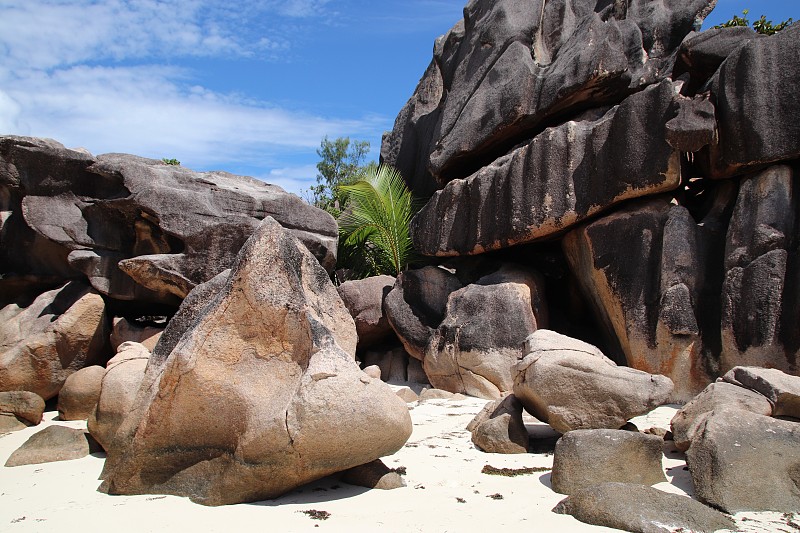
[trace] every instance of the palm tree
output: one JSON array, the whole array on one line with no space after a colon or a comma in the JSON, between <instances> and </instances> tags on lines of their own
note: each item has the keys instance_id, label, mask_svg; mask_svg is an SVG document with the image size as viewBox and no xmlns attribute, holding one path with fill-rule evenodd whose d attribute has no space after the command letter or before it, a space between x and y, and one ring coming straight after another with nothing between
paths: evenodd
<instances>
[{"instance_id":1,"label":"palm tree","mask_svg":"<svg viewBox=\"0 0 800 533\"><path fill-rule=\"evenodd\" d=\"M373 176L348 185L340 186L340 190L346 194L349 200L348 207L338 220L340 237L345 246L360 251L367 265L370 274L388 274L396 276L407 266L414 254L409 232L409 225L414 212L414 204L412 196L399 172L394 168L385 165L380 167Z\"/></svg>"}]
</instances>

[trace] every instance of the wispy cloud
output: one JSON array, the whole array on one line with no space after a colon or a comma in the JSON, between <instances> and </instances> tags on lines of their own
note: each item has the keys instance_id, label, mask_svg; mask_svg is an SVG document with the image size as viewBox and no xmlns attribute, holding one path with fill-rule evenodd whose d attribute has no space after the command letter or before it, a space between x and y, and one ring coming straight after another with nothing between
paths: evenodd
<instances>
[{"instance_id":1,"label":"wispy cloud","mask_svg":"<svg viewBox=\"0 0 800 533\"><path fill-rule=\"evenodd\" d=\"M357 118L326 117L241 95L216 92L197 82L197 73L187 68L171 66L186 58L211 57L218 58L259 57L291 48L290 34L278 22L289 19L288 28L302 18L323 16L328 0L246 1L225 7L208 0L36 0L3 0L0 21L0 133L53 137L68 146L83 146L94 153L127 152L150 157L176 157L186 165L200 169L218 168L238 172L238 167L258 169L250 174L277 181L296 193L312 184L317 169L298 161L298 154L313 154L323 135L375 137L390 124L390 118L365 115Z\"/></svg>"}]
</instances>

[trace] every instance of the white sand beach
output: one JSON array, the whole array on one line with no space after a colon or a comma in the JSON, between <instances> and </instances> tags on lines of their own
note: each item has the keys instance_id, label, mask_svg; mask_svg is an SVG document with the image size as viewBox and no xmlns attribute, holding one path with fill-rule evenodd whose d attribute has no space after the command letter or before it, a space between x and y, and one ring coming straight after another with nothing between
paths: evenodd
<instances>
[{"instance_id":1,"label":"white sand beach","mask_svg":"<svg viewBox=\"0 0 800 533\"><path fill-rule=\"evenodd\" d=\"M552 467L552 454L544 453L513 455L487 454L475 448L465 427L486 401L470 397L459 401L435 400L409 405L414 425L413 436L399 452L383 460L390 467L406 467L406 487L387 491L351 486L331 476L291 492L275 500L218 507L203 507L183 498L162 495L110 496L97 491L104 459L102 453L75 460L0 469L0 531L16 533L58 531L152 532L173 531L224 532L235 531L378 531L385 532L550 531L569 532L614 530L584 524L569 516L554 514L551 510L564 496L549 490L549 472L507 477L481 473L485 464L500 468ZM654 487L682 495L692 490L683 455L666 444L664 465L668 481ZM47 411L43 424L0 436L0 465L32 434L54 423L79 428L86 423L58 421L56 411ZM742 531L797 531L778 513L737 514L736 518ZM665 406L632 421L640 428L667 427L676 408ZM530 432L543 435L552 434L547 426L531 420ZM327 519L314 519L304 511L329 512Z\"/></svg>"}]
</instances>

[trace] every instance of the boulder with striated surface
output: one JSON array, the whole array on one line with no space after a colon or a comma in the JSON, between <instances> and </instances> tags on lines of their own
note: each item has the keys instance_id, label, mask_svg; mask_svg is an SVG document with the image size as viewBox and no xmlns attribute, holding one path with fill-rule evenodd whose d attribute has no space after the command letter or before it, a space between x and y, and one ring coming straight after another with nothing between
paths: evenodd
<instances>
[{"instance_id":1,"label":"boulder with striated surface","mask_svg":"<svg viewBox=\"0 0 800 533\"><path fill-rule=\"evenodd\" d=\"M703 502L730 513L747 510L760 511L796 512L800 507L800 424L756 414L745 410L726 409L712 412L697 431L687 452L687 462L691 475L696 496Z\"/></svg>"},{"instance_id":2,"label":"boulder with striated surface","mask_svg":"<svg viewBox=\"0 0 800 533\"><path fill-rule=\"evenodd\" d=\"M672 381L668 378L625 367L619 367L593 346L548 330L539 330L528 338L525 357L515 368L513 392L528 412L562 433L577 429L619 429L631 418L646 413L667 402L673 391Z\"/></svg>"},{"instance_id":3,"label":"boulder with striated surface","mask_svg":"<svg viewBox=\"0 0 800 533\"><path fill-rule=\"evenodd\" d=\"M69 375L88 365L103 363L108 356L108 338L109 326L102 297L93 290L79 282L74 281L40 295L26 307L10 304L0 310L0 390L7 391L25 390L34 392L46 400L56 396Z\"/></svg>"},{"instance_id":4,"label":"boulder with striated surface","mask_svg":"<svg viewBox=\"0 0 800 533\"><path fill-rule=\"evenodd\" d=\"M2 248L18 249L33 242L29 257L8 262L7 273L19 274L42 270L68 277L85 276L98 292L119 300L178 305L193 287L229 267L246 239L265 216L272 216L299 238L328 270L334 267L337 233L335 219L276 186L253 179L222 172L198 172L159 161L123 154L105 154L95 158L85 153L66 149L54 141L23 137L2 136L0 144L0 196L7 197L10 224L2 233ZM55 266L45 269L38 266L49 261Z\"/></svg>"},{"instance_id":5,"label":"boulder with striated surface","mask_svg":"<svg viewBox=\"0 0 800 533\"><path fill-rule=\"evenodd\" d=\"M787 165L776 165L741 180L738 195L727 232L723 269L724 276L721 294L721 374L736 366L772 367L787 372L800 373L797 356L800 351L800 330L796 326L800 318L800 270L798 266L798 244L800 237L796 224L799 220L795 190L797 179L796 170Z\"/></svg>"},{"instance_id":6,"label":"boulder with striated surface","mask_svg":"<svg viewBox=\"0 0 800 533\"><path fill-rule=\"evenodd\" d=\"M667 481L662 467L663 447L663 438L636 432L613 429L587 429L571 431L562 436L555 446L551 482L554 491L564 494L572 494L591 486L606 482L631 483L649 485Z\"/></svg>"},{"instance_id":7,"label":"boulder with striated surface","mask_svg":"<svg viewBox=\"0 0 800 533\"><path fill-rule=\"evenodd\" d=\"M553 235L624 200L674 190L680 185L680 146L672 147L667 141L666 123L677 115L679 102L672 82L665 81L630 97L605 113L594 112L546 130L525 144L468 176L450 182L433 196L412 221L411 232L415 247L423 254L441 256L476 254L542 239Z\"/></svg>"},{"instance_id":8,"label":"boulder with striated surface","mask_svg":"<svg viewBox=\"0 0 800 533\"><path fill-rule=\"evenodd\" d=\"M547 310L544 300L544 282L542 277L534 271L506 264L498 270L481 278L465 287L450 293L442 322L430 337L423 361L425 372L434 388L486 398L499 398L503 392L511 392L514 377L512 370L522 357L525 339L539 327L547 327Z\"/></svg>"},{"instance_id":9,"label":"boulder with striated surface","mask_svg":"<svg viewBox=\"0 0 800 533\"><path fill-rule=\"evenodd\" d=\"M743 410L766 416L772 416L772 406L767 398L760 394L732 384L723 382L719 382L711 384L697 396L679 410L673 417L671 423L671 428L675 445L678 450L685 451L689 448L698 431L702 428L705 421L712 412L718 412L724 410Z\"/></svg>"},{"instance_id":10,"label":"boulder with striated surface","mask_svg":"<svg viewBox=\"0 0 800 533\"><path fill-rule=\"evenodd\" d=\"M720 178L743 174L769 164L800 158L800 119L800 96L796 89L796 81L800 73L800 24L796 23L772 36L764 38L748 39L725 59L711 81L711 94L715 102L720 142L709 147L709 166L710 177Z\"/></svg>"},{"instance_id":11,"label":"boulder with striated surface","mask_svg":"<svg viewBox=\"0 0 800 533\"><path fill-rule=\"evenodd\" d=\"M108 363L101 382L100 393L95 407L87 419L87 429L93 437L104 449L108 449L115 436L117 431L134 406L151 354L142 344L131 342L124 342L119 348L117 353Z\"/></svg>"},{"instance_id":12,"label":"boulder with striated surface","mask_svg":"<svg viewBox=\"0 0 800 533\"><path fill-rule=\"evenodd\" d=\"M591 107L617 104L633 92L668 76L672 55L685 35L700 24L715 3L710 0L695 0L678 5L652 1L634 3L566 0L536 1L507 0L495 1L472 1L464 8L464 19L435 43L433 60L407 106L401 112L391 133L383 139L382 160L399 168L420 195L433 191L434 178L440 187L452 178L462 178L510 151L516 145L532 138L546 127Z\"/></svg>"},{"instance_id":13,"label":"boulder with striated surface","mask_svg":"<svg viewBox=\"0 0 800 533\"><path fill-rule=\"evenodd\" d=\"M109 447L102 491L114 494L162 493L186 496L199 503L215 505L270 499L309 481L368 462L398 450L412 433L407 405L386 385L362 373L351 355L338 346L336 339L356 336L353 321L317 260L274 220L267 218L245 244L220 292L195 316L190 327L163 362L149 366L135 404Z\"/></svg>"}]
</instances>

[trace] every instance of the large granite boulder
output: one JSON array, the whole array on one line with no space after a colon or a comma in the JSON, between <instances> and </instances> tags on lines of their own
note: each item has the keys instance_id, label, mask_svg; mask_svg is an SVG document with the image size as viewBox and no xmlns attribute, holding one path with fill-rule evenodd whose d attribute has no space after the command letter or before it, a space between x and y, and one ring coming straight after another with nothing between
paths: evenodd
<instances>
[{"instance_id":1,"label":"large granite boulder","mask_svg":"<svg viewBox=\"0 0 800 533\"><path fill-rule=\"evenodd\" d=\"M0 393L0 432L13 431L33 425L38 425L42 420L45 407L45 402L41 397L34 393L27 391L6 391Z\"/></svg>"},{"instance_id":2,"label":"large granite boulder","mask_svg":"<svg viewBox=\"0 0 800 533\"><path fill-rule=\"evenodd\" d=\"M800 143L796 142L800 135L800 97L796 89L796 81L800 73L800 24L795 24L768 38L750 38L732 51L719 68L710 84L712 97L715 101L719 135L719 143L710 146L708 167L711 176L719 178L742 174L772 163L800 158Z\"/></svg>"},{"instance_id":3,"label":"large granite boulder","mask_svg":"<svg viewBox=\"0 0 800 533\"><path fill-rule=\"evenodd\" d=\"M619 429L628 419L646 413L668 401L674 389L670 379L660 375L654 375L627 367L619 367L593 346L548 330L539 330L528 338L525 357L516 367L513 391L527 411L562 433L577 429Z\"/></svg>"},{"instance_id":4,"label":"large granite boulder","mask_svg":"<svg viewBox=\"0 0 800 533\"><path fill-rule=\"evenodd\" d=\"M422 360L430 338L443 319L450 294L464 286L454 273L444 268L435 266L427 266L419 269L403 271L397 278L394 286L385 299L384 309L389 323L403 344L407 352L413 357Z\"/></svg>"},{"instance_id":5,"label":"large granite boulder","mask_svg":"<svg viewBox=\"0 0 800 533\"><path fill-rule=\"evenodd\" d=\"M11 467L85 458L92 451L89 438L84 430L57 425L53 425L45 428L31 436L27 441L10 455L5 464L6 467Z\"/></svg>"},{"instance_id":6,"label":"large granite boulder","mask_svg":"<svg viewBox=\"0 0 800 533\"><path fill-rule=\"evenodd\" d=\"M680 155L687 147L670 145L667 141L666 123L676 116L681 102L672 83L665 81L632 96L605 112L594 112L548 129L526 143L469 176L454 180L434 195L412 221L411 231L415 246L422 254L443 256L477 254L549 237L624 200L674 190L681 182Z\"/></svg>"},{"instance_id":7,"label":"large granite boulder","mask_svg":"<svg viewBox=\"0 0 800 533\"><path fill-rule=\"evenodd\" d=\"M800 424L756 414L745 410L727 409L719 411L713 411L698 430L687 452L687 462L691 475L696 496L703 502L730 513L741 511L763 511L796 512L800 507Z\"/></svg>"},{"instance_id":8,"label":"large granite boulder","mask_svg":"<svg viewBox=\"0 0 800 533\"><path fill-rule=\"evenodd\" d=\"M668 533L680 531L711 532L721 530L736 530L736 523L728 516L685 496L667 493L646 485L610 482L591 486L574 493L562 501L552 510L556 513L569 514L584 523L638 533Z\"/></svg>"},{"instance_id":9,"label":"large granite boulder","mask_svg":"<svg viewBox=\"0 0 800 533\"><path fill-rule=\"evenodd\" d=\"M506 264L498 270L460 289L450 293L442 322L430 337L423 361L425 372L432 385L437 388L484 398L499 398L503 393L512 391L514 377L512 369L523 358L525 339L540 327L547 327L547 311L544 302L544 281L536 272Z\"/></svg>"},{"instance_id":10,"label":"large granite boulder","mask_svg":"<svg viewBox=\"0 0 800 533\"><path fill-rule=\"evenodd\" d=\"M101 384L107 369L102 366L92 365L79 370L67 377L58 397L57 409L61 420L87 420L95 408L100 396Z\"/></svg>"},{"instance_id":11,"label":"large granite boulder","mask_svg":"<svg viewBox=\"0 0 800 533\"><path fill-rule=\"evenodd\" d=\"M476 416L466 428L471 432L471 440L478 448L488 453L497 453L510 454L527 453L529 442L529 434L523 420L523 406L512 393L503 398L488 403Z\"/></svg>"},{"instance_id":12,"label":"large granite boulder","mask_svg":"<svg viewBox=\"0 0 800 533\"><path fill-rule=\"evenodd\" d=\"M789 375L779 370L772 368L744 367L739 366L732 369L722 376L722 381L748 389L766 398L772 406L772 416L787 416L800 419L800 377Z\"/></svg>"},{"instance_id":13,"label":"large granite boulder","mask_svg":"<svg viewBox=\"0 0 800 533\"><path fill-rule=\"evenodd\" d=\"M724 278L721 293L721 337L720 372L723 373L736 366L770 367L793 373L800 372L797 355L800 351L800 328L794 327L800 320L800 270L797 265L798 219L796 187L797 178L796 171L788 165L777 165L741 180L739 191L728 228L723 265Z\"/></svg>"},{"instance_id":14,"label":"large granite boulder","mask_svg":"<svg viewBox=\"0 0 800 533\"><path fill-rule=\"evenodd\" d=\"M765 37L746 26L736 26L723 28L712 28L705 31L689 34L679 47L678 54L672 76L676 79L686 72L690 73L692 89L696 90L703 86L714 75L725 60L737 49L751 40Z\"/></svg>"},{"instance_id":15,"label":"large granite boulder","mask_svg":"<svg viewBox=\"0 0 800 533\"><path fill-rule=\"evenodd\" d=\"M102 490L114 494L164 493L186 496L199 503L216 505L272 498L309 481L368 462L397 451L411 434L411 422L406 404L386 385L362 373L351 355L338 346L336 338L354 338L355 325L324 270L306 248L272 219L268 217L245 244L221 290L195 316L191 326L164 361L151 360L135 404L109 447Z\"/></svg>"},{"instance_id":16,"label":"large granite boulder","mask_svg":"<svg viewBox=\"0 0 800 533\"><path fill-rule=\"evenodd\" d=\"M615 105L635 90L660 81L670 72L671 57L685 35L698 26L715 3L710 0L695 0L678 4L648 1L638 3L564 0L532 2L518 0L472 1L464 8L464 19L435 43L433 60L408 104L399 115L392 133L383 138L382 161L397 166L419 195L425 195L441 185L454 178L464 178L503 155L520 142L529 140L552 122L573 116L590 106Z\"/></svg>"},{"instance_id":17,"label":"large granite boulder","mask_svg":"<svg viewBox=\"0 0 800 533\"><path fill-rule=\"evenodd\" d=\"M140 388L151 353L141 343L127 342L120 346L117 353L108 363L102 378L99 396L95 407L87 419L87 427L91 435L104 449L108 449L121 425L132 409Z\"/></svg>"},{"instance_id":18,"label":"large granite boulder","mask_svg":"<svg viewBox=\"0 0 800 533\"><path fill-rule=\"evenodd\" d=\"M393 331L383 311L383 303L386 296L396 283L394 276L382 275L359 280L346 281L337 288L340 296L355 322L358 339L358 350L364 350L370 348L390 337Z\"/></svg>"},{"instance_id":19,"label":"large granite boulder","mask_svg":"<svg viewBox=\"0 0 800 533\"><path fill-rule=\"evenodd\" d=\"M572 494L590 486L606 482L630 483L651 485L666 481L662 464L663 450L663 439L657 436L623 430L605 429L588 429L571 431L562 436L557 443L554 451L551 483L554 491L564 494Z\"/></svg>"},{"instance_id":20,"label":"large granite boulder","mask_svg":"<svg viewBox=\"0 0 800 533\"><path fill-rule=\"evenodd\" d=\"M328 270L334 267L338 227L331 216L279 188L254 179L221 172L200 173L159 161L123 154L107 154L96 157L66 148L54 141L23 137L2 136L0 142L0 194L10 214L1 234L3 254L16 250L3 267L3 274L39 273L86 277L97 291L116 299L177 305L197 283L204 282L231 265L240 247L263 218L271 215L301 240ZM26 248L31 252L22 257L18 251Z\"/></svg>"},{"instance_id":21,"label":"large granite boulder","mask_svg":"<svg viewBox=\"0 0 800 533\"><path fill-rule=\"evenodd\" d=\"M34 392L46 400L56 396L69 375L86 366L105 362L109 351L107 347L109 328L104 300L97 292L77 281L73 281L53 290L41 294L25 308L11 303L0 310L0 391L13 391L24 390Z\"/></svg>"},{"instance_id":22,"label":"large granite boulder","mask_svg":"<svg viewBox=\"0 0 800 533\"><path fill-rule=\"evenodd\" d=\"M697 396L679 410L672 418L671 425L675 447L682 451L686 451L690 446L698 431L701 430L705 421L711 413L729 409L734 410L744 410L765 416L772 416L772 406L767 398L762 395L742 387L727 383L719 382L711 384Z\"/></svg>"},{"instance_id":23,"label":"large granite boulder","mask_svg":"<svg viewBox=\"0 0 800 533\"><path fill-rule=\"evenodd\" d=\"M563 238L563 248L571 269L610 342L612 356L616 361L644 371L669 376L675 384L674 401L689 401L717 376L718 358L709 353L708 345L719 344L711 340L705 342L704 333L715 332L719 328L717 305L720 285L714 268L717 264L711 255L720 251L725 234L719 219L732 192L725 188L719 194L719 205L697 223L685 207L671 204L666 198L657 198L639 202L573 230ZM621 257L610 262L609 257Z\"/></svg>"}]
</instances>

